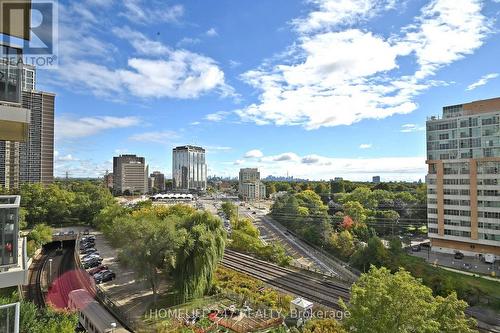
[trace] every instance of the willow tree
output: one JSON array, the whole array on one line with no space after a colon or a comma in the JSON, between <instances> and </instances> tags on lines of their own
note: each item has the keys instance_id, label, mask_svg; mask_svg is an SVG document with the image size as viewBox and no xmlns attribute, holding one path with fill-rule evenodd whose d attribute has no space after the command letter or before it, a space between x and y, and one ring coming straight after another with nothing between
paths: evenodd
<instances>
[{"instance_id":1,"label":"willow tree","mask_svg":"<svg viewBox=\"0 0 500 333\"><path fill-rule=\"evenodd\" d=\"M200 297L208 293L211 289L214 272L224 253L226 234L220 219L207 212L197 212L186 217L181 225L179 232L184 234L183 242L179 248L174 275L180 302L184 302L190 299Z\"/></svg>"},{"instance_id":2,"label":"willow tree","mask_svg":"<svg viewBox=\"0 0 500 333\"><path fill-rule=\"evenodd\" d=\"M115 229L116 236L124 238L121 246L120 259L133 269L139 279L146 281L149 285L153 293L153 302L156 303L158 295L162 272L168 274L174 267L176 259L178 247L182 242L182 237L176 229L176 225L179 221L178 216L171 216L161 219L154 215L144 215L119 219Z\"/></svg>"}]
</instances>

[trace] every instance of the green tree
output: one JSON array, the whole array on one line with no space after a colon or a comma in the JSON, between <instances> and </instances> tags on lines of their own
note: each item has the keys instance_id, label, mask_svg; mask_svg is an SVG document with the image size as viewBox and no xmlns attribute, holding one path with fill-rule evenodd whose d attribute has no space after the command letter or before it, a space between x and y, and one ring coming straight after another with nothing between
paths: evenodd
<instances>
[{"instance_id":1,"label":"green tree","mask_svg":"<svg viewBox=\"0 0 500 333\"><path fill-rule=\"evenodd\" d=\"M314 319L316 320L311 320L306 323L302 331L304 333L347 333L338 322L332 319Z\"/></svg>"},{"instance_id":2,"label":"green tree","mask_svg":"<svg viewBox=\"0 0 500 333\"><path fill-rule=\"evenodd\" d=\"M185 235L177 255L176 266L174 274L181 303L193 298L201 297L210 291L212 284L212 278L215 270L224 253L226 233L219 218L212 215L207 212L197 212L187 217L186 217L181 225L181 230L183 230Z\"/></svg>"},{"instance_id":3,"label":"green tree","mask_svg":"<svg viewBox=\"0 0 500 333\"><path fill-rule=\"evenodd\" d=\"M43 308L37 308L34 303L22 300L21 302L18 296L15 294L8 298L0 298L0 305L8 304L20 301L20 332L25 333L74 333L77 326L78 318L76 314L63 311L56 311L49 307Z\"/></svg>"},{"instance_id":4,"label":"green tree","mask_svg":"<svg viewBox=\"0 0 500 333\"><path fill-rule=\"evenodd\" d=\"M52 241L53 229L45 224L38 224L30 231L27 237L28 243L28 256L32 256L36 250L40 248L44 245Z\"/></svg>"},{"instance_id":5,"label":"green tree","mask_svg":"<svg viewBox=\"0 0 500 333\"><path fill-rule=\"evenodd\" d=\"M330 239L330 245L337 254L343 259L348 259L354 253L355 249L354 239L352 235L348 230L344 230L339 233L333 233Z\"/></svg>"},{"instance_id":6,"label":"green tree","mask_svg":"<svg viewBox=\"0 0 500 333\"><path fill-rule=\"evenodd\" d=\"M353 256L352 261L354 266L362 270L368 269L371 265L375 265L377 268L386 264L388 260L388 252L380 238L376 237L369 238L367 245L358 249Z\"/></svg>"},{"instance_id":7,"label":"green tree","mask_svg":"<svg viewBox=\"0 0 500 333\"><path fill-rule=\"evenodd\" d=\"M160 272L167 274L173 270L176 260L176 253L182 241L181 235L176 232L176 226L178 222L178 217L172 216L166 219L161 219L156 216L150 215L144 215L140 217L120 219L118 221L122 226L117 225L118 229L125 225L125 229L135 229L134 233L137 237L133 242L127 241L122 245L120 259L129 266L133 268L139 279L142 279L148 282L153 293L153 302L156 304L160 281ZM130 235L125 239L130 240Z\"/></svg>"},{"instance_id":8,"label":"green tree","mask_svg":"<svg viewBox=\"0 0 500 333\"><path fill-rule=\"evenodd\" d=\"M332 180L330 183L330 190L332 194L343 193L345 192L344 181L336 181Z\"/></svg>"},{"instance_id":9,"label":"green tree","mask_svg":"<svg viewBox=\"0 0 500 333\"><path fill-rule=\"evenodd\" d=\"M343 204L344 211L344 214L351 217L355 223L364 223L367 217L365 208L359 202L355 201L349 201Z\"/></svg>"},{"instance_id":10,"label":"green tree","mask_svg":"<svg viewBox=\"0 0 500 333\"><path fill-rule=\"evenodd\" d=\"M226 218L230 219L231 220L237 217L238 213L238 207L234 204L228 201L225 202L221 204L221 209L224 214L225 214Z\"/></svg>"},{"instance_id":11,"label":"green tree","mask_svg":"<svg viewBox=\"0 0 500 333\"><path fill-rule=\"evenodd\" d=\"M464 313L468 303L458 300L454 293L446 297L433 297L431 289L425 286L404 269L393 274L386 268L379 268L372 267L368 273L362 275L358 281L351 288L351 298L348 306L341 301L343 309L351 313L343 325L351 331L367 333L399 333L403 332L442 333L468 333L477 332L473 329L475 322L471 319L467 319Z\"/></svg>"}]
</instances>

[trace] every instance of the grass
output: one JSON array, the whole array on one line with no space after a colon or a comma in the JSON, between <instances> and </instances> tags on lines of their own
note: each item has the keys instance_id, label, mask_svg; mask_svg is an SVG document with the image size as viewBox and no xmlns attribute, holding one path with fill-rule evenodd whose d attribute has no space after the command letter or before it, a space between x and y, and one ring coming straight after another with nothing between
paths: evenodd
<instances>
[{"instance_id":1,"label":"grass","mask_svg":"<svg viewBox=\"0 0 500 333\"><path fill-rule=\"evenodd\" d=\"M16 287L8 287L6 288L0 288L0 298L11 298L13 294L13 293L18 291L18 288Z\"/></svg>"}]
</instances>

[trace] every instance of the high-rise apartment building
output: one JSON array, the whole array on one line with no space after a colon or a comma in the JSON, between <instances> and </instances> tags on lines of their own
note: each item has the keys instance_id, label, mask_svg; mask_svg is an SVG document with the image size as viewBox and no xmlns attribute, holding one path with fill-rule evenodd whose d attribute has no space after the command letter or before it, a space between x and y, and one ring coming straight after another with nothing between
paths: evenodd
<instances>
[{"instance_id":1,"label":"high-rise apartment building","mask_svg":"<svg viewBox=\"0 0 500 333\"><path fill-rule=\"evenodd\" d=\"M26 129L26 140L20 143L9 141L0 141L0 185L9 188L16 188L23 183L39 183L48 184L53 182L54 162L54 111L55 95L51 93L36 91L35 80L36 72L33 66L24 65L18 71L23 74L18 81L22 83L18 88L23 88L19 92L18 104L20 109L28 111L29 119Z\"/></svg>"},{"instance_id":2,"label":"high-rise apartment building","mask_svg":"<svg viewBox=\"0 0 500 333\"><path fill-rule=\"evenodd\" d=\"M148 167L145 162L145 158L134 155L122 155L113 158L113 193L118 195L128 193L132 194L137 193L144 194L148 192Z\"/></svg>"},{"instance_id":3,"label":"high-rise apartment building","mask_svg":"<svg viewBox=\"0 0 500 333\"><path fill-rule=\"evenodd\" d=\"M36 90L36 70L35 66L25 64L22 68L23 72L22 83L22 90L24 91L28 91L28 92Z\"/></svg>"},{"instance_id":4,"label":"high-rise apartment building","mask_svg":"<svg viewBox=\"0 0 500 333\"><path fill-rule=\"evenodd\" d=\"M265 185L261 182L260 177L260 173L257 168L241 168L239 174L239 195L245 200L255 200L264 199L266 196L266 192Z\"/></svg>"},{"instance_id":5,"label":"high-rise apartment building","mask_svg":"<svg viewBox=\"0 0 500 333\"><path fill-rule=\"evenodd\" d=\"M174 190L187 191L205 191L207 187L207 167L204 148L195 146L187 145L185 146L180 146L173 149L173 163L172 168L173 184Z\"/></svg>"},{"instance_id":6,"label":"high-rise apartment building","mask_svg":"<svg viewBox=\"0 0 500 333\"><path fill-rule=\"evenodd\" d=\"M36 183L49 184L53 182L54 178L54 121L55 95L51 93L36 91L23 91L22 97L23 107L31 111L31 120L29 128L29 137L28 142L20 144L20 183Z\"/></svg>"},{"instance_id":7,"label":"high-rise apartment building","mask_svg":"<svg viewBox=\"0 0 500 333\"><path fill-rule=\"evenodd\" d=\"M428 174L426 178L428 191L428 229L433 251L452 253L459 250L467 255L484 254L490 253L500 256L500 97L463 104L443 107L443 118L433 117L427 121L427 154Z\"/></svg>"}]
</instances>

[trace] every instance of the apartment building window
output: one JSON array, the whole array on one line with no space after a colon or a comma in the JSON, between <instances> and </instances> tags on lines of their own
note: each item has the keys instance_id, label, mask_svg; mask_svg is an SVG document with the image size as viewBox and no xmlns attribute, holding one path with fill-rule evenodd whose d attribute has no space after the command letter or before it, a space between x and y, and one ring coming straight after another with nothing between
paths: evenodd
<instances>
[{"instance_id":1,"label":"apartment building window","mask_svg":"<svg viewBox=\"0 0 500 333\"><path fill-rule=\"evenodd\" d=\"M498 190L478 190L478 196L500 196L500 191Z\"/></svg>"},{"instance_id":2,"label":"apartment building window","mask_svg":"<svg viewBox=\"0 0 500 333\"><path fill-rule=\"evenodd\" d=\"M482 125L490 125L499 124L500 122L500 117L498 116L492 116L492 117L484 119L482 119Z\"/></svg>"},{"instance_id":3,"label":"apartment building window","mask_svg":"<svg viewBox=\"0 0 500 333\"><path fill-rule=\"evenodd\" d=\"M470 238L471 233L467 231L453 230L449 229L445 229L444 232L445 235L455 236L462 237Z\"/></svg>"},{"instance_id":4,"label":"apartment building window","mask_svg":"<svg viewBox=\"0 0 500 333\"><path fill-rule=\"evenodd\" d=\"M429 228L428 231L429 229L429 233L434 234L438 234L438 229L436 228Z\"/></svg>"},{"instance_id":5,"label":"apartment building window","mask_svg":"<svg viewBox=\"0 0 500 333\"><path fill-rule=\"evenodd\" d=\"M500 219L500 212L487 212L479 211L478 214L479 217L495 219Z\"/></svg>"},{"instance_id":6,"label":"apartment building window","mask_svg":"<svg viewBox=\"0 0 500 333\"><path fill-rule=\"evenodd\" d=\"M478 182L479 185L498 185L499 181L498 179L479 179Z\"/></svg>"},{"instance_id":7,"label":"apartment building window","mask_svg":"<svg viewBox=\"0 0 500 333\"><path fill-rule=\"evenodd\" d=\"M478 234L479 238L480 239L494 241L499 241L500 243L500 235L490 234L480 233Z\"/></svg>"},{"instance_id":8,"label":"apartment building window","mask_svg":"<svg viewBox=\"0 0 500 333\"><path fill-rule=\"evenodd\" d=\"M478 227L482 229L496 230L500 230L500 224L498 223L492 223L478 222Z\"/></svg>"},{"instance_id":9,"label":"apartment building window","mask_svg":"<svg viewBox=\"0 0 500 333\"><path fill-rule=\"evenodd\" d=\"M433 198L429 198L428 201L429 204L437 204L437 199Z\"/></svg>"},{"instance_id":10,"label":"apartment building window","mask_svg":"<svg viewBox=\"0 0 500 333\"><path fill-rule=\"evenodd\" d=\"M437 208L428 208L428 213L431 214L437 214Z\"/></svg>"}]
</instances>

